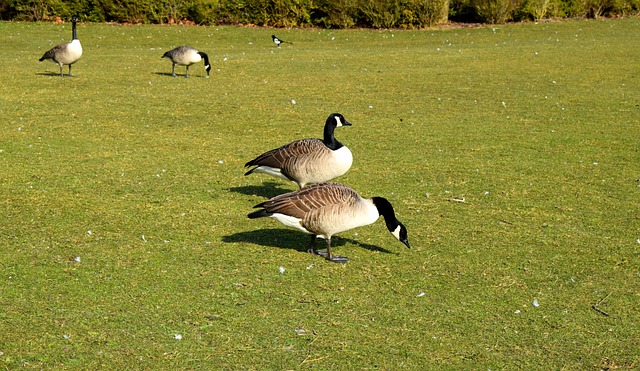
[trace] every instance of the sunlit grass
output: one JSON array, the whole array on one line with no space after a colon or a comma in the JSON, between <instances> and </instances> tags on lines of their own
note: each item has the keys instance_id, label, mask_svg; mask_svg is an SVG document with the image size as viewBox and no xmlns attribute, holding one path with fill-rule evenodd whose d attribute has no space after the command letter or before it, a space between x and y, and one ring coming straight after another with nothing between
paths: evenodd
<instances>
[{"instance_id":1,"label":"sunlit grass","mask_svg":"<svg viewBox=\"0 0 640 371\"><path fill-rule=\"evenodd\" d=\"M70 25L0 23L1 99L3 121L0 130L0 364L10 368L111 368L388 369L449 368L508 369L627 367L638 366L640 197L639 20L626 19L498 26L494 28L415 31L277 30L276 34L294 43L276 48L270 37L274 30L260 28L78 25L85 53L70 78L59 78L56 64L36 62L46 49L70 38ZM306 253L308 237L271 221L245 218L257 202L297 187L262 175L242 176L244 163L259 153L298 138L320 136L327 114L342 112L354 126L337 129L336 136L354 152L354 166L339 180L367 196L388 197L409 231L410 251L388 234L382 222L339 235L334 242L337 252L352 259L347 265L331 264ZM190 68L190 78L170 78L171 64L160 56L168 49L187 43L210 54L214 68L208 80L201 65Z\"/></svg>"}]
</instances>

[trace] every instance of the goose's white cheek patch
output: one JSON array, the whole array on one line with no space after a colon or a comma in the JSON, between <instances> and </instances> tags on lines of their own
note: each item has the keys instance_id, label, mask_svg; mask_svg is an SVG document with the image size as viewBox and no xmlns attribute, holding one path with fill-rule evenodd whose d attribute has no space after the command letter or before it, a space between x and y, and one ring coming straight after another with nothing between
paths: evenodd
<instances>
[{"instance_id":1,"label":"goose's white cheek patch","mask_svg":"<svg viewBox=\"0 0 640 371\"><path fill-rule=\"evenodd\" d=\"M401 227L399 226L391 233L399 240L400 240L400 235Z\"/></svg>"},{"instance_id":2,"label":"goose's white cheek patch","mask_svg":"<svg viewBox=\"0 0 640 371\"><path fill-rule=\"evenodd\" d=\"M334 117L336 121L336 126L339 127L343 126L343 125L340 118L338 116L334 116Z\"/></svg>"}]
</instances>

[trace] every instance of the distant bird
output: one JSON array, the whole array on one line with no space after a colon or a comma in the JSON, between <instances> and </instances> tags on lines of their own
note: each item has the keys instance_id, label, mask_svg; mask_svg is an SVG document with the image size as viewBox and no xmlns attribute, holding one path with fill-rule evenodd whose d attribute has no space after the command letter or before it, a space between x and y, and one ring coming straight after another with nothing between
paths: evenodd
<instances>
[{"instance_id":1,"label":"distant bird","mask_svg":"<svg viewBox=\"0 0 640 371\"><path fill-rule=\"evenodd\" d=\"M72 76L71 70L73 64L81 58L83 51L80 41L77 36L76 25L78 18L75 14L72 18L72 41L67 43L60 44L47 51L39 60L41 62L45 60L49 60L57 64L60 69L60 75L63 76L63 65L69 65L69 76Z\"/></svg>"},{"instance_id":2,"label":"distant bird","mask_svg":"<svg viewBox=\"0 0 640 371\"><path fill-rule=\"evenodd\" d=\"M280 39L274 35L272 35L272 38L273 42L278 46L276 47L280 47L280 44L285 43L293 44L291 43Z\"/></svg>"},{"instance_id":3,"label":"distant bird","mask_svg":"<svg viewBox=\"0 0 640 371\"><path fill-rule=\"evenodd\" d=\"M401 242L410 248L407 235L407 230L403 224L397 220L392 206L387 199L380 197L365 199L352 189L339 183L321 183L292 192L276 196L254 207L262 209L248 214L249 219L264 217L270 217L287 226L312 235L310 253L323 256L330 261L338 263L345 263L349 258L331 255L331 237L335 234L358 227L372 224L382 215L385 220L387 229ZM326 254L315 249L315 241L317 237L325 238L327 245Z\"/></svg>"},{"instance_id":4,"label":"distant bird","mask_svg":"<svg viewBox=\"0 0 640 371\"><path fill-rule=\"evenodd\" d=\"M327 119L324 128L324 139L308 138L295 141L264 153L246 163L245 167L256 166L244 174L263 173L283 179L293 181L302 189L308 184L326 182L344 174L350 169L353 159L351 151L334 137L334 129L341 126L352 126L340 113L332 113Z\"/></svg>"},{"instance_id":5,"label":"distant bird","mask_svg":"<svg viewBox=\"0 0 640 371\"><path fill-rule=\"evenodd\" d=\"M186 66L186 73L185 77L189 77L188 72L190 66L203 60L204 60L204 65L208 78L211 68L208 56L206 53L199 51L192 47L188 46L180 46L168 51L160 58L167 58L172 61L172 76L176 77L175 70L176 65Z\"/></svg>"}]
</instances>

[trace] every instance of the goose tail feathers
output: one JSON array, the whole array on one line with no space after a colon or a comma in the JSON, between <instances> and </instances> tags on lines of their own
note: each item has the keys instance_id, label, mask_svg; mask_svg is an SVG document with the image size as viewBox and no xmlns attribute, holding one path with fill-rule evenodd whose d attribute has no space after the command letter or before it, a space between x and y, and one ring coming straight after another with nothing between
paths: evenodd
<instances>
[{"instance_id":1,"label":"goose tail feathers","mask_svg":"<svg viewBox=\"0 0 640 371\"><path fill-rule=\"evenodd\" d=\"M268 217L272 215L272 213L270 213L263 209L261 209L248 214L248 218L251 219L255 219L263 217ZM255 207L259 207L261 205L259 205Z\"/></svg>"}]
</instances>

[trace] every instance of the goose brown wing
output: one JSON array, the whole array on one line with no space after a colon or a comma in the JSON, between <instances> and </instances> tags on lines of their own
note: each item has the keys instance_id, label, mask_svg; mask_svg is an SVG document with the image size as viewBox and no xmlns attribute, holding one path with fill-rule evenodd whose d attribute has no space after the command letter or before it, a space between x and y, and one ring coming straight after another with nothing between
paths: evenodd
<instances>
[{"instance_id":1,"label":"goose brown wing","mask_svg":"<svg viewBox=\"0 0 640 371\"><path fill-rule=\"evenodd\" d=\"M298 140L264 153L252 160L246 163L244 167L257 166L267 166L277 168L283 168L287 162L291 161L291 159L306 155L318 150L318 148L322 148L326 147L320 139L312 138L308 138L306 139Z\"/></svg>"},{"instance_id":2,"label":"goose brown wing","mask_svg":"<svg viewBox=\"0 0 640 371\"><path fill-rule=\"evenodd\" d=\"M258 206L263 208L270 213L278 213L293 216L301 219L308 213L332 205L344 205L353 204L359 197L355 191L350 188L338 183L321 183L304 188L299 190L274 197Z\"/></svg>"},{"instance_id":3,"label":"goose brown wing","mask_svg":"<svg viewBox=\"0 0 640 371\"><path fill-rule=\"evenodd\" d=\"M46 52L44 54L40 59L39 61L42 61L50 59L54 59L57 52L62 49L66 48L67 44L59 44L54 47Z\"/></svg>"}]
</instances>

